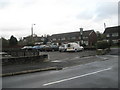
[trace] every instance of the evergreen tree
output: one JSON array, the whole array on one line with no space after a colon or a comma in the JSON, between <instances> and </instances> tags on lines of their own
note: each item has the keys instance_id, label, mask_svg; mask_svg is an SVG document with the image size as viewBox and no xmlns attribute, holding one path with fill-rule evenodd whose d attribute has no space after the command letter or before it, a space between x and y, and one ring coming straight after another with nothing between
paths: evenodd
<instances>
[{"instance_id":1,"label":"evergreen tree","mask_svg":"<svg viewBox=\"0 0 120 90\"><path fill-rule=\"evenodd\" d=\"M105 35L101 33L98 31L96 31L97 36L97 40L99 41L103 41L101 40L105 39Z\"/></svg>"},{"instance_id":2,"label":"evergreen tree","mask_svg":"<svg viewBox=\"0 0 120 90\"><path fill-rule=\"evenodd\" d=\"M2 47L9 46L9 43L7 39L6 41L6 39L2 37L1 39L2 41Z\"/></svg>"},{"instance_id":3,"label":"evergreen tree","mask_svg":"<svg viewBox=\"0 0 120 90\"><path fill-rule=\"evenodd\" d=\"M12 35L10 38L9 43L10 46L14 46L18 44L17 38Z\"/></svg>"}]
</instances>

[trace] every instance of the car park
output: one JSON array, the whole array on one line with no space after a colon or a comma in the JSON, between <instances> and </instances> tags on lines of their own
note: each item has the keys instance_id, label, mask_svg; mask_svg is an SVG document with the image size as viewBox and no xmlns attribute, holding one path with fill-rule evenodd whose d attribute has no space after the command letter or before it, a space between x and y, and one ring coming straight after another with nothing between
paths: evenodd
<instances>
[{"instance_id":1,"label":"car park","mask_svg":"<svg viewBox=\"0 0 120 90\"><path fill-rule=\"evenodd\" d=\"M71 51L76 51L74 52L81 51L84 49L84 48L78 44L76 43L69 43L68 42L66 51L70 52Z\"/></svg>"}]
</instances>

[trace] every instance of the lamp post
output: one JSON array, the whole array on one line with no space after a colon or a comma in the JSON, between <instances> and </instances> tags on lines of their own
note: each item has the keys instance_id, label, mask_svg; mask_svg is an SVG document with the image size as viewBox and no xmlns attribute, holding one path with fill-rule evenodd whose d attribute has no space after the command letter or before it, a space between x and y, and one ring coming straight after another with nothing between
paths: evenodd
<instances>
[{"instance_id":1,"label":"lamp post","mask_svg":"<svg viewBox=\"0 0 120 90\"><path fill-rule=\"evenodd\" d=\"M83 44L83 28L80 28L80 39L81 37L80 41L80 45Z\"/></svg>"},{"instance_id":2,"label":"lamp post","mask_svg":"<svg viewBox=\"0 0 120 90\"><path fill-rule=\"evenodd\" d=\"M33 26L37 24L32 24L31 27L31 32L32 44L33 42Z\"/></svg>"}]
</instances>

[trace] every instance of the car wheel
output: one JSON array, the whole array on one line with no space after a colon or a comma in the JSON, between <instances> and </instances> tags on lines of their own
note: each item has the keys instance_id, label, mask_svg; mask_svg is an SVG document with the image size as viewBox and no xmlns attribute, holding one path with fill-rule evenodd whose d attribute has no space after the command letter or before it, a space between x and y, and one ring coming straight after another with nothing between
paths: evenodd
<instances>
[{"instance_id":1,"label":"car wheel","mask_svg":"<svg viewBox=\"0 0 120 90\"><path fill-rule=\"evenodd\" d=\"M77 52L77 49L75 49L75 52Z\"/></svg>"}]
</instances>

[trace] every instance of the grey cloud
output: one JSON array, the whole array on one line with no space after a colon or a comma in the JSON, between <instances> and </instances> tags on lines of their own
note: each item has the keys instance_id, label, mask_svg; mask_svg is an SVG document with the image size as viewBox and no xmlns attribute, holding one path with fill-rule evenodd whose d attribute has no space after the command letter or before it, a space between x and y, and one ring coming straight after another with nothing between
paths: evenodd
<instances>
[{"instance_id":1,"label":"grey cloud","mask_svg":"<svg viewBox=\"0 0 120 90\"><path fill-rule=\"evenodd\" d=\"M8 31L12 32L15 32L27 30L29 28L23 27L3 27L5 28L0 28L1 31L4 32L10 32Z\"/></svg>"},{"instance_id":2,"label":"grey cloud","mask_svg":"<svg viewBox=\"0 0 120 90\"><path fill-rule=\"evenodd\" d=\"M90 10L89 8L86 10L82 12L75 17L78 19L83 19L88 20L89 19L98 20L96 21L100 20L110 17L113 15L118 15L118 6L117 8L118 3L116 2L100 2L96 4L96 9L95 7L92 11L90 7Z\"/></svg>"},{"instance_id":3,"label":"grey cloud","mask_svg":"<svg viewBox=\"0 0 120 90\"><path fill-rule=\"evenodd\" d=\"M0 8L4 8L11 3L10 2L9 0L8 0L0 0Z\"/></svg>"},{"instance_id":4,"label":"grey cloud","mask_svg":"<svg viewBox=\"0 0 120 90\"><path fill-rule=\"evenodd\" d=\"M24 0L23 3L24 6L29 6L37 2L37 0Z\"/></svg>"},{"instance_id":5,"label":"grey cloud","mask_svg":"<svg viewBox=\"0 0 120 90\"><path fill-rule=\"evenodd\" d=\"M17 0L13 1L7 0L0 0L0 8L2 8L2 9L8 6L9 5L14 3L19 5L23 7L23 6L26 7L31 5L37 2L37 0Z\"/></svg>"},{"instance_id":6,"label":"grey cloud","mask_svg":"<svg viewBox=\"0 0 120 90\"><path fill-rule=\"evenodd\" d=\"M78 20L79 19L87 19L85 20L92 19L94 17L94 13L92 13L89 11L85 11L81 13L76 16Z\"/></svg>"},{"instance_id":7,"label":"grey cloud","mask_svg":"<svg viewBox=\"0 0 120 90\"><path fill-rule=\"evenodd\" d=\"M109 18L114 15L118 15L118 5L117 7L118 3L116 2L105 2L107 3L102 3L98 4L98 5L96 9L96 13L95 11L96 16L95 20L99 20L107 18Z\"/></svg>"},{"instance_id":8,"label":"grey cloud","mask_svg":"<svg viewBox=\"0 0 120 90\"><path fill-rule=\"evenodd\" d=\"M118 25L120 25L120 2L119 0L118 7Z\"/></svg>"}]
</instances>

